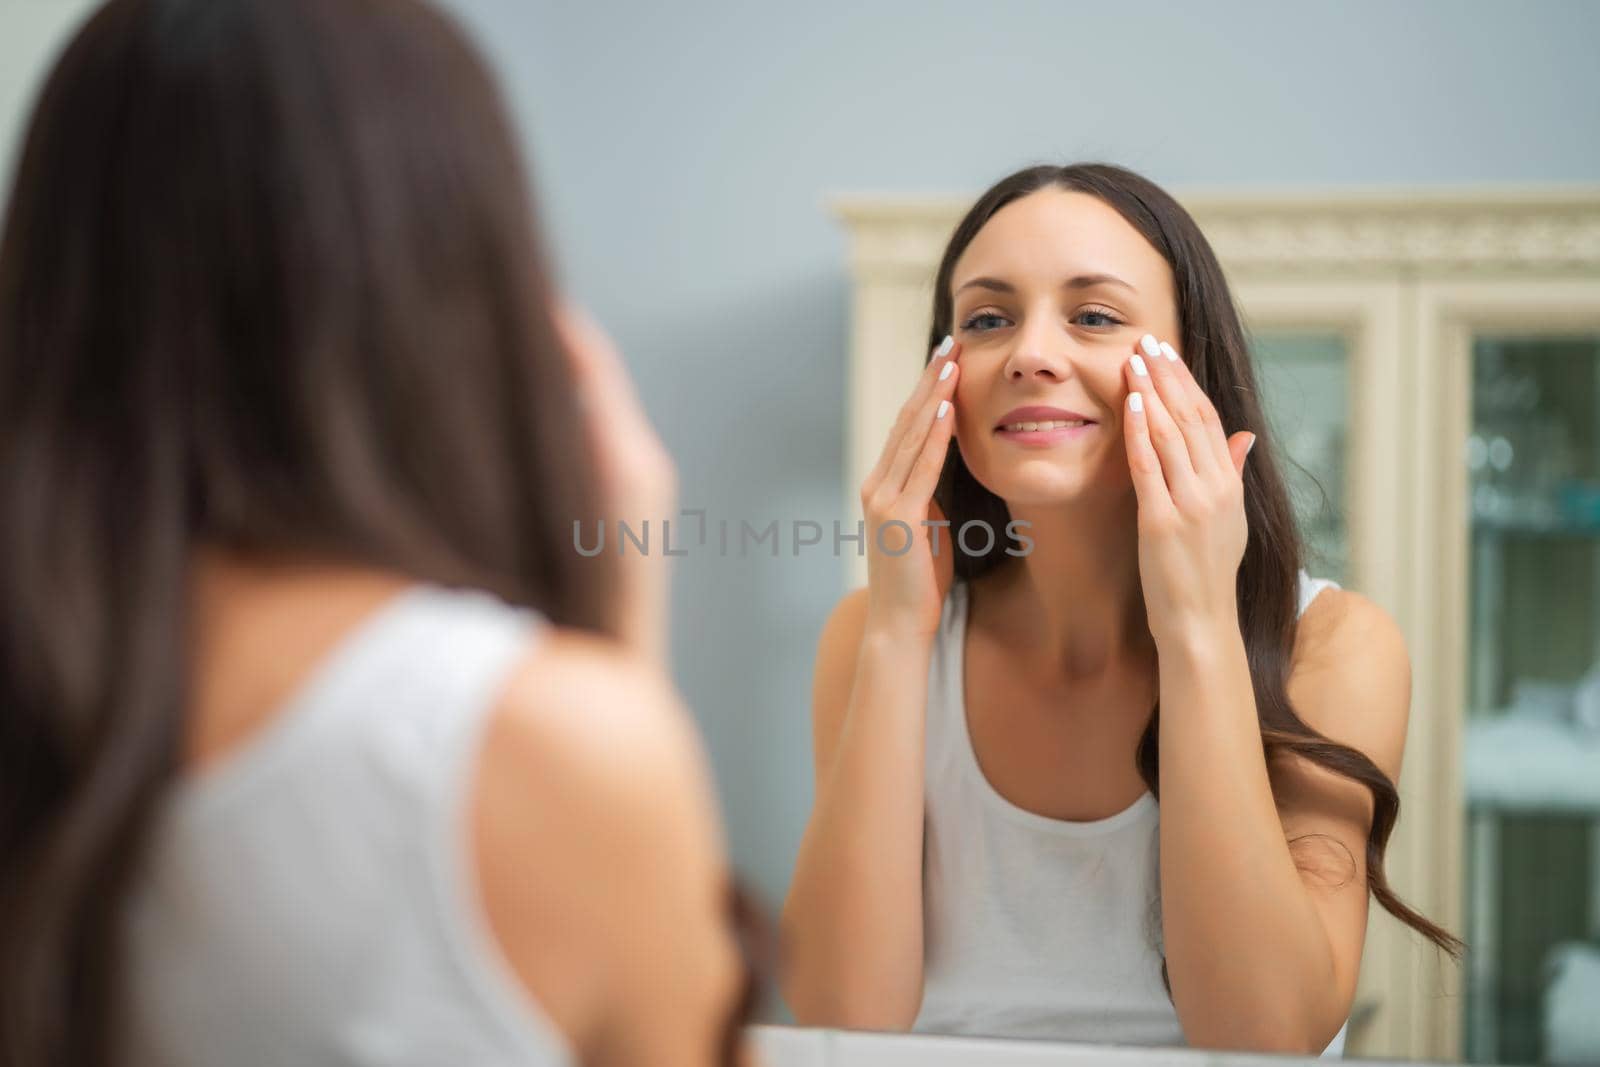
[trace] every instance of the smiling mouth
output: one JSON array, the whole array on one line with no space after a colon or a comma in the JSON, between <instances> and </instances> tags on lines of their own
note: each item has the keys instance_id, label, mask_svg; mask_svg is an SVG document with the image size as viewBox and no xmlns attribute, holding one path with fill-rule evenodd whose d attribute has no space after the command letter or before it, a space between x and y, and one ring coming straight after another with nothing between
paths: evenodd
<instances>
[{"instance_id":1,"label":"smiling mouth","mask_svg":"<svg viewBox=\"0 0 1600 1067\"><path fill-rule=\"evenodd\" d=\"M1048 420L1046 421L1024 421L1002 425L996 428L996 432L1031 432L1082 427L1093 424L1091 420Z\"/></svg>"}]
</instances>

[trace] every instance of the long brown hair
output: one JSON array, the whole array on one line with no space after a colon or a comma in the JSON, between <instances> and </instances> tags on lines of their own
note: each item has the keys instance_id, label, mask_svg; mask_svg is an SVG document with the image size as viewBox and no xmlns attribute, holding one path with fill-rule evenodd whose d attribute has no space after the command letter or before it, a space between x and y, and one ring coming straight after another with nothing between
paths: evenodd
<instances>
[{"instance_id":1,"label":"long brown hair","mask_svg":"<svg viewBox=\"0 0 1600 1067\"><path fill-rule=\"evenodd\" d=\"M1290 755L1302 758L1363 785L1370 791L1375 809L1366 847L1366 878L1369 892L1389 913L1456 958L1462 953L1462 941L1402 902L1389 886L1382 861L1400 809L1397 787L1364 753L1323 736L1300 719L1286 695L1298 620L1298 578L1305 550L1279 469L1277 449L1261 409L1249 347L1230 291L1213 251L1189 213L1155 183L1125 169L1103 164L1030 167L1004 178L979 197L953 231L936 274L928 352L953 330L952 275L956 262L982 227L1004 206L1036 191L1055 188L1093 195L1122 215L1165 259L1173 272L1179 321L1179 351L1230 432L1247 428L1258 435L1243 474L1249 538L1237 577L1237 608L1246 645L1262 740L1270 769ZM955 446L948 453L934 497L955 529L974 519L1002 531L1011 519L1005 502L975 479ZM997 536L986 554L969 554L956 544L954 561L957 580L970 580L994 568L1022 547L1015 538ZM1159 799L1159 700L1136 749L1136 766L1149 791Z\"/></svg>"},{"instance_id":2,"label":"long brown hair","mask_svg":"<svg viewBox=\"0 0 1600 1067\"><path fill-rule=\"evenodd\" d=\"M154 808L177 771L187 686L188 568L201 545L380 567L426 581L487 590L563 625L607 633L615 597L614 556L582 561L570 548L572 523L600 518L594 471L552 311L554 294L521 160L496 88L474 49L450 21L419 0L111 0L89 19L61 56L40 95L22 151L0 244L0 793L0 1062L38 1067L107 1062L120 980L117 917L149 839ZM740 892L730 888L730 909L748 919Z\"/></svg>"}]
</instances>

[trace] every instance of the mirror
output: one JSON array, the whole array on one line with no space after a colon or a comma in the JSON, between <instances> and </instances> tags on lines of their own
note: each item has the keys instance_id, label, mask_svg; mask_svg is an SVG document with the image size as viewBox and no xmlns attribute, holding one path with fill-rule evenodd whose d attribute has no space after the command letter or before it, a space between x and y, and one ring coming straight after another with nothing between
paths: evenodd
<instances>
[{"instance_id":1,"label":"mirror","mask_svg":"<svg viewBox=\"0 0 1600 1067\"><path fill-rule=\"evenodd\" d=\"M673 561L672 670L706 737L734 863L784 925L786 956L812 968L764 1004L760 1040L772 1063L1208 1062L1184 1044L1261 1048L1311 1042L1306 1055L1437 1062L1600 1063L1600 360L1600 153L1595 140L1600 5L1473 9L1434 0L1336 23L1321 12L1212 5L807 8L608 6L446 0L493 58L527 140L566 283L615 336L681 476L683 556ZM1351 794L1267 764L1208 693L1246 693L1236 669L1269 643L1227 644L1208 667L1173 668L1183 629L1156 630L1136 589L1135 494L1119 438L1128 363L1146 330L1189 355L1170 267L1133 221L1093 196L1063 214L1030 216L944 280L950 289L988 276L981 300L936 293L936 272L958 222L987 184L1038 159L1120 161L1169 191L1211 245L1223 273L1209 325L1242 324L1241 363L1212 381L1248 394L1268 445L1243 464L1270 462L1305 552L1297 573L1264 587L1297 616L1350 593L1404 637L1404 757L1383 868L1411 923L1364 897L1336 814ZM864 657L865 618L828 621L869 575L861 492L927 362L936 295L948 296L960 395L947 431L969 482L1038 520L1036 548L940 592L934 630ZM34 83L88 0L0 2L0 162L8 174ZM1375 674L1374 659L1315 669L1278 689L1363 754L1384 735L1350 720L1379 699L1352 685L1347 708L1314 703L1331 686ZM1071 320L1031 335L1049 271L1069 261L1078 276L1117 274L1075 286ZM893 753L898 763L818 769L819 739L834 753ZM1090 425L1043 427L1032 403L1087 406ZM1083 611L1022 611L1043 590L1083 589ZM1165 714L1154 736L1170 781L1138 761L1155 698ZM857 890L894 881L901 906L850 911ZM1097 522L1078 526L1051 496L1094 503ZM1418 931L1465 940L1459 966ZM813 724L813 688L834 694L826 729ZM1054 441L1093 462L1042 458ZM1360 968L1349 996L1326 992Z\"/></svg>"},{"instance_id":2,"label":"mirror","mask_svg":"<svg viewBox=\"0 0 1600 1067\"><path fill-rule=\"evenodd\" d=\"M1593 771L1600 763L1600 737L1585 725L1596 653L1589 574L1596 550L1587 505L1600 400L1594 358L1600 335L1600 275L1593 262L1575 267L1562 243L1529 241L1571 213L1592 230L1600 198L1585 192L1571 200L1509 191L1408 191L1387 197L1202 193L1185 199L1219 253L1249 331L1264 414L1284 453L1285 485L1306 545L1309 572L1382 602L1405 632L1414 672L1401 820L1386 857L1391 883L1468 942L1459 971L1377 907L1372 907L1359 984L1344 1031L1346 1055L1495 1062L1586 1062L1587 1028L1579 1004L1592 1003L1596 939ZM896 202L882 197L845 199L837 209L851 235L856 337L852 441L871 437L866 424L888 425L888 399L920 369L910 358L893 390L880 382L891 352L926 334L933 266L965 203Z\"/></svg>"}]
</instances>

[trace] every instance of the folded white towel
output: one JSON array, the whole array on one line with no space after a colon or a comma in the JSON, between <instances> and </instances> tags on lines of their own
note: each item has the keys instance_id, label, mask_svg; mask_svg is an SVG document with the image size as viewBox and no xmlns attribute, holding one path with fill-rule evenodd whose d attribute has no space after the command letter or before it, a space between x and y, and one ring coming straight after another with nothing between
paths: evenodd
<instances>
[{"instance_id":1,"label":"folded white towel","mask_svg":"<svg viewBox=\"0 0 1600 1067\"><path fill-rule=\"evenodd\" d=\"M1579 942L1567 942L1552 949L1546 965L1549 978L1544 997L1544 1038L1545 1062L1551 1064L1600 1064L1600 986L1600 946Z\"/></svg>"},{"instance_id":2,"label":"folded white towel","mask_svg":"<svg viewBox=\"0 0 1600 1067\"><path fill-rule=\"evenodd\" d=\"M1578 685L1574 694L1572 713L1573 719L1579 728L1600 735L1600 663L1588 671Z\"/></svg>"}]
</instances>

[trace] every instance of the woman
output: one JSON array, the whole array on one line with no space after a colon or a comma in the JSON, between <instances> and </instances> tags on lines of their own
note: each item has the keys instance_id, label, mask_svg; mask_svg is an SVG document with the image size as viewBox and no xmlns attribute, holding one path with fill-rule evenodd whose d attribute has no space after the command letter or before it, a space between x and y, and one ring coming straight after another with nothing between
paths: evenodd
<instances>
[{"instance_id":1,"label":"woman","mask_svg":"<svg viewBox=\"0 0 1600 1067\"><path fill-rule=\"evenodd\" d=\"M1452 952L1455 939L1396 899L1382 874L1408 713L1409 665L1400 631L1377 604L1301 571L1301 546L1259 404L1248 349L1221 270L1193 220L1162 190L1124 169L1092 165L1032 168L1005 178L980 198L954 231L935 280L931 358L860 492L870 530L898 521L913 533L870 537L869 585L846 596L825 624L813 683L816 799L783 915L786 997L802 1021L857 1027L1314 1052L1335 1041L1354 996L1370 894L1395 916Z\"/></svg>"},{"instance_id":2,"label":"woman","mask_svg":"<svg viewBox=\"0 0 1600 1067\"><path fill-rule=\"evenodd\" d=\"M738 1018L748 1008L707 767L690 719L662 672L662 578L573 550L574 521L658 515L671 507L673 472L602 336L556 305L508 122L480 59L452 24L415 0L111 0L77 34L44 88L25 143L0 252L0 814L0 1060L8 1064L701 1064L734 1058Z\"/></svg>"}]
</instances>

